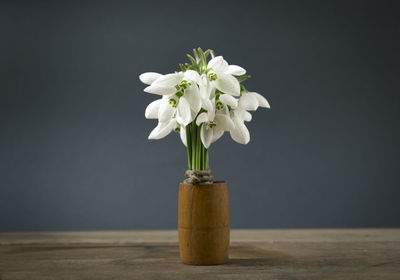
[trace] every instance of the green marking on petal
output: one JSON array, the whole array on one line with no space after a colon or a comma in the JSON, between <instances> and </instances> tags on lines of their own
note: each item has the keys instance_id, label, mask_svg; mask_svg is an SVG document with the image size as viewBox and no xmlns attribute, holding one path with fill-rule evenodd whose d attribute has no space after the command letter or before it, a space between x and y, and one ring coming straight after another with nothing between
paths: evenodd
<instances>
[{"instance_id":1,"label":"green marking on petal","mask_svg":"<svg viewBox=\"0 0 400 280\"><path fill-rule=\"evenodd\" d=\"M176 94L176 95L178 98L182 97L184 93L182 92L184 91L178 91Z\"/></svg>"},{"instance_id":2,"label":"green marking on petal","mask_svg":"<svg viewBox=\"0 0 400 280\"><path fill-rule=\"evenodd\" d=\"M209 121L208 123L208 127L211 128L215 127L216 125L217 124L213 121Z\"/></svg>"},{"instance_id":3,"label":"green marking on petal","mask_svg":"<svg viewBox=\"0 0 400 280\"><path fill-rule=\"evenodd\" d=\"M220 101L219 100L216 104L216 109L218 110L222 110L224 108L224 104Z\"/></svg>"},{"instance_id":4,"label":"green marking on petal","mask_svg":"<svg viewBox=\"0 0 400 280\"><path fill-rule=\"evenodd\" d=\"M210 81L213 81L217 79L217 75L216 74L211 72L211 73L208 74L208 79L209 77Z\"/></svg>"},{"instance_id":5,"label":"green marking on petal","mask_svg":"<svg viewBox=\"0 0 400 280\"><path fill-rule=\"evenodd\" d=\"M174 108L178 107L177 106L177 102L174 98L170 98L169 100L169 104Z\"/></svg>"}]
</instances>

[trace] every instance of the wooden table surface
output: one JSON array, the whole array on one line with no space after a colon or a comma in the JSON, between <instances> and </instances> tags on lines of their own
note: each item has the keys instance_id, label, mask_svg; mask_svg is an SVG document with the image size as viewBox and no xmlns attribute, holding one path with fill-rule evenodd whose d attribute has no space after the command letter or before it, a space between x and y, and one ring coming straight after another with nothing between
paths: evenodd
<instances>
[{"instance_id":1,"label":"wooden table surface","mask_svg":"<svg viewBox=\"0 0 400 280\"><path fill-rule=\"evenodd\" d=\"M176 231L113 231L67 232L5 233L0 233L0 280L17 279L136 279L144 280L149 279L275 279L285 280L306 279L372 279L376 280L393 279L400 280L400 229L373 229L311 230L232 230L231 235L230 262L226 264L215 266L191 266L180 263Z\"/></svg>"}]
</instances>

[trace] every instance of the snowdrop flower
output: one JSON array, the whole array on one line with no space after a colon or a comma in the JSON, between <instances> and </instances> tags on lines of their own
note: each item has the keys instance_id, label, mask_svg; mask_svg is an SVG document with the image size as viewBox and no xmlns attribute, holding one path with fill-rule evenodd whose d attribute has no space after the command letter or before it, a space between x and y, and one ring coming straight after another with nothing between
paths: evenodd
<instances>
[{"instance_id":1,"label":"snowdrop flower","mask_svg":"<svg viewBox=\"0 0 400 280\"><path fill-rule=\"evenodd\" d=\"M160 119L158 125L153 129L148 138L151 139L160 139L170 134L174 130L180 133L180 136L183 143L186 147L186 130L184 125L179 123L175 117L174 119L174 114L173 110L169 110L170 106L168 98L164 96L162 99L155 100L147 106L145 113L145 117L149 119Z\"/></svg>"},{"instance_id":2,"label":"snowdrop flower","mask_svg":"<svg viewBox=\"0 0 400 280\"><path fill-rule=\"evenodd\" d=\"M194 71L188 71L185 74L177 73L162 75L152 72L144 73L139 77L141 81L150 84L144 91L164 96L161 99L154 101L147 106L145 113L145 118L158 118L159 122L158 126L149 134L149 139L159 139L168 135L172 130L172 126L177 123L185 126L192 122L195 117L200 110L201 106L201 99L197 84L193 80L197 81L200 77L198 73ZM191 78L186 80L185 78Z\"/></svg>"},{"instance_id":3,"label":"snowdrop flower","mask_svg":"<svg viewBox=\"0 0 400 280\"><path fill-rule=\"evenodd\" d=\"M199 114L196 120L196 124L201 127L200 134L201 140L204 146L208 149L212 143L216 141L223 135L224 131L229 131L234 129L234 124L229 116L226 112L222 107L219 111L217 107L217 112L213 111L203 112ZM215 104L215 98L212 103Z\"/></svg>"},{"instance_id":4,"label":"snowdrop flower","mask_svg":"<svg viewBox=\"0 0 400 280\"><path fill-rule=\"evenodd\" d=\"M170 95L175 93L180 90L185 89L187 85L197 81L201 77L197 72L192 70L189 70L184 73L181 72L168 74L159 76L153 80L157 73L150 72L142 74L141 81L151 81L150 85L143 90L149 93L160 95Z\"/></svg>"},{"instance_id":5,"label":"snowdrop flower","mask_svg":"<svg viewBox=\"0 0 400 280\"><path fill-rule=\"evenodd\" d=\"M234 111L231 113L231 117L235 125L235 127L230 132L232 139L241 144L247 144L250 140L250 135L248 130L244 123L244 121L250 122L253 116L247 111L255 111L259 107L270 108L268 101L261 95L255 92L242 92L241 96Z\"/></svg>"},{"instance_id":6,"label":"snowdrop flower","mask_svg":"<svg viewBox=\"0 0 400 280\"><path fill-rule=\"evenodd\" d=\"M159 120L157 127L153 129L148 138L151 139L160 139L166 136L175 128L179 132L181 125L185 126L189 124L193 119L193 115L191 111L191 107L189 103L185 97L181 96L180 98L176 96L172 97L164 96L161 99L154 101L147 106L145 113L146 118L151 118ZM176 128L179 127L179 130Z\"/></svg>"},{"instance_id":7,"label":"snowdrop flower","mask_svg":"<svg viewBox=\"0 0 400 280\"><path fill-rule=\"evenodd\" d=\"M239 76L245 74L246 70L239 66L235 65L230 65L224 60L222 56L218 56L211 59L208 63L207 67L209 71L207 75L212 85L222 92L235 96L240 96L240 86L239 82L233 75Z\"/></svg>"}]
</instances>

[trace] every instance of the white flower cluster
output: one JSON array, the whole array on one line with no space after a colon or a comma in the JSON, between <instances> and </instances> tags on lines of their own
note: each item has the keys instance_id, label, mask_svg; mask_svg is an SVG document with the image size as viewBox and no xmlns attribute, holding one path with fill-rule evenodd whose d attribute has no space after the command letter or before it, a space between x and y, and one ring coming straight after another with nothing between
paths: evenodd
<instances>
[{"instance_id":1,"label":"white flower cluster","mask_svg":"<svg viewBox=\"0 0 400 280\"><path fill-rule=\"evenodd\" d=\"M222 56L215 56L207 63L205 58L201 66L196 68L197 61L193 61L192 67L185 68L181 66L182 71L164 75L153 72L142 73L139 78L142 82L148 85L143 91L163 97L150 103L146 108L145 117L149 119L158 119L158 124L149 135L149 139L159 139L165 137L173 130L180 132L182 142L187 146L186 127L193 122L200 128L200 136L204 147L208 149L210 145L221 137L225 131L229 132L233 140L242 144L247 144L250 139L250 134L244 122L248 122L253 118L249 111L254 111L259 107L270 108L268 101L261 95L255 92L249 92L239 83L250 76L245 76L246 70L236 65L229 65Z\"/></svg>"}]
</instances>

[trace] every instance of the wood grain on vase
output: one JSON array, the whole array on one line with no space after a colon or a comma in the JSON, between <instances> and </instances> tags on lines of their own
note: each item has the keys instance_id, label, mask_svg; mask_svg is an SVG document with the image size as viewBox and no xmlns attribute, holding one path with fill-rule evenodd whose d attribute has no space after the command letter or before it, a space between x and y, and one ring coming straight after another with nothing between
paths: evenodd
<instances>
[{"instance_id":1,"label":"wood grain on vase","mask_svg":"<svg viewBox=\"0 0 400 280\"><path fill-rule=\"evenodd\" d=\"M221 264L227 262L229 257L230 229L228 186L225 182L215 182L212 184L206 184L194 185L181 183L179 190L178 229L180 254L182 262L186 264L201 265L208 265Z\"/></svg>"}]
</instances>

